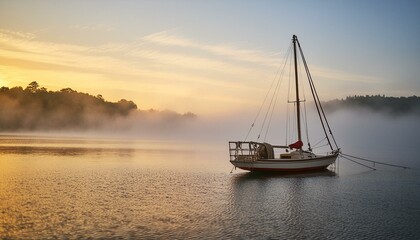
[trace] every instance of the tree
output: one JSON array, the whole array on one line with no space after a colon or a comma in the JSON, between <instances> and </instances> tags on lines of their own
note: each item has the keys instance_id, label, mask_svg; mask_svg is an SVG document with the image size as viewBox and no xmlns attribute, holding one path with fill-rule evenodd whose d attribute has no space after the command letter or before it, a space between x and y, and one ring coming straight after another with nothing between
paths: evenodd
<instances>
[{"instance_id":1,"label":"tree","mask_svg":"<svg viewBox=\"0 0 420 240\"><path fill-rule=\"evenodd\" d=\"M104 99L102 95L100 94L99 94L95 97L102 101L104 101Z\"/></svg>"},{"instance_id":2,"label":"tree","mask_svg":"<svg viewBox=\"0 0 420 240\"><path fill-rule=\"evenodd\" d=\"M60 90L60 92L71 93L76 93L78 92L70 88L64 88Z\"/></svg>"},{"instance_id":3,"label":"tree","mask_svg":"<svg viewBox=\"0 0 420 240\"><path fill-rule=\"evenodd\" d=\"M137 109L137 105L132 101L127 101L126 99L122 99L117 103L117 107L120 113L124 115L127 115L130 111L135 110Z\"/></svg>"},{"instance_id":4,"label":"tree","mask_svg":"<svg viewBox=\"0 0 420 240\"><path fill-rule=\"evenodd\" d=\"M5 92L9 91L9 88L8 87L4 87L4 86L0 88L0 92Z\"/></svg>"},{"instance_id":5,"label":"tree","mask_svg":"<svg viewBox=\"0 0 420 240\"><path fill-rule=\"evenodd\" d=\"M34 93L38 90L39 84L35 81L32 82L27 86L25 90L27 90L33 93Z\"/></svg>"}]
</instances>

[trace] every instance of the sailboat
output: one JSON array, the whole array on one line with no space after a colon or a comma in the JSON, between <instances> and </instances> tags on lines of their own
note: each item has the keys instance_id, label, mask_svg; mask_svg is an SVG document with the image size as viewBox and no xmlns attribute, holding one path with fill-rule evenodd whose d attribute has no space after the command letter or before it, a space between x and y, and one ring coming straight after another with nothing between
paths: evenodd
<instances>
[{"instance_id":1,"label":"sailboat","mask_svg":"<svg viewBox=\"0 0 420 240\"><path fill-rule=\"evenodd\" d=\"M252 141L229 141L230 162L236 167L244 170L253 171L285 172L298 171L316 171L326 169L329 165L334 164L340 152L340 150L333 135L320 101L301 47L296 34L292 38L294 66L295 98L293 102L295 106L296 122L297 139L292 144L276 145L264 142ZM299 56L304 66L311 92L320 122L329 148L326 153L318 154L314 153L308 140L307 144L308 148L304 150L304 144L302 139L301 118L301 105L303 101L300 99L298 65L297 61ZM282 150L282 153L277 154L278 150ZM300 56L296 55L299 50Z\"/></svg>"}]
</instances>

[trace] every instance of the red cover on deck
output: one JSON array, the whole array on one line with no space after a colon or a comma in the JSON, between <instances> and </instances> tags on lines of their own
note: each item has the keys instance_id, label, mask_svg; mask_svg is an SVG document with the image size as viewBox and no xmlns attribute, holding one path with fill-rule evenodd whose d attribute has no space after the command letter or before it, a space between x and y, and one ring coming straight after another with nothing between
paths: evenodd
<instances>
[{"instance_id":1,"label":"red cover on deck","mask_svg":"<svg viewBox=\"0 0 420 240\"><path fill-rule=\"evenodd\" d=\"M299 140L299 141L296 142L287 146L291 147L289 148L297 149L301 149L303 146L303 142Z\"/></svg>"}]
</instances>

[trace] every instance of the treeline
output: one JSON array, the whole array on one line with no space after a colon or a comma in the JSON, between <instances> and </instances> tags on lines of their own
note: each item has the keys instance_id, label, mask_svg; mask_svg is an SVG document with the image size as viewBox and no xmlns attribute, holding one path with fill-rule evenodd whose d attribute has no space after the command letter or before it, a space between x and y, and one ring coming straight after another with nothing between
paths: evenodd
<instances>
[{"instance_id":1,"label":"treeline","mask_svg":"<svg viewBox=\"0 0 420 240\"><path fill-rule=\"evenodd\" d=\"M322 105L328 110L333 111L340 109L347 108L355 109L359 108L375 111L382 112L393 115L397 116L398 115L415 114L420 116L420 97L415 96L407 97L388 97L384 95L370 95L360 96L356 95L354 96L350 96L340 100L338 99L326 102Z\"/></svg>"},{"instance_id":2,"label":"treeline","mask_svg":"<svg viewBox=\"0 0 420 240\"><path fill-rule=\"evenodd\" d=\"M9 88L5 87L0 87L0 131L20 131L43 130L62 130L73 129L78 130L91 129L110 128L115 127L117 123L130 118L130 121L124 121L133 124L141 116L145 117L147 113L151 114L154 110L144 111L138 110L137 106L133 101L122 99L117 102L110 102L105 100L101 95L93 96L89 94L76 91L70 88L65 88L58 91L48 91L45 87L40 87L37 82L31 82L25 89L18 87ZM186 116L194 115L189 112Z\"/></svg>"}]
</instances>

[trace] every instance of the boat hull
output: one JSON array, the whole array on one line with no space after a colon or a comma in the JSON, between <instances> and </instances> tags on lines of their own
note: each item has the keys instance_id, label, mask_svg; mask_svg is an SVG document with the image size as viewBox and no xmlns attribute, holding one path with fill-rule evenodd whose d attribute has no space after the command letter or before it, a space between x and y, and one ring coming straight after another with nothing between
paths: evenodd
<instances>
[{"instance_id":1,"label":"boat hull","mask_svg":"<svg viewBox=\"0 0 420 240\"><path fill-rule=\"evenodd\" d=\"M251 161L241 161L235 160L229 161L236 167L244 170L253 171L258 171L281 172L291 172L312 171L316 171L323 170L336 161L338 154L308 159L282 160L284 159L271 159Z\"/></svg>"}]
</instances>

